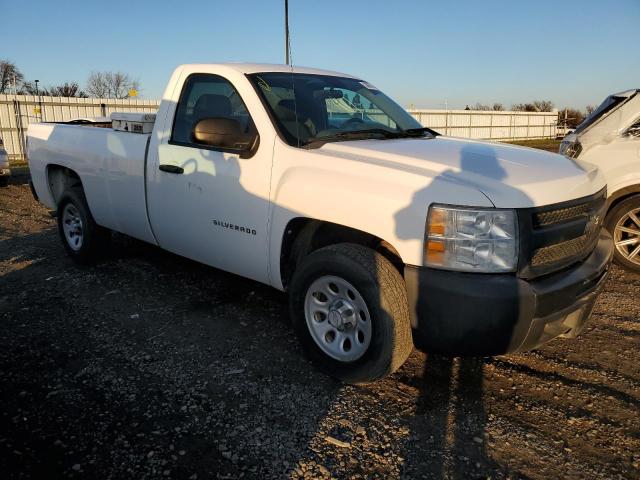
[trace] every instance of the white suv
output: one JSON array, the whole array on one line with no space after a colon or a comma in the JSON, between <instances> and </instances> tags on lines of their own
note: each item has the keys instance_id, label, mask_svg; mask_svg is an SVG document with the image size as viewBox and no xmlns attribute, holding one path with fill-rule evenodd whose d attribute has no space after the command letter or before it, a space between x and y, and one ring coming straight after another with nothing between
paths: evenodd
<instances>
[{"instance_id":1,"label":"white suv","mask_svg":"<svg viewBox=\"0 0 640 480\"><path fill-rule=\"evenodd\" d=\"M0 137L0 187L8 185L10 174L9 161L7 153L3 146L2 140Z\"/></svg>"},{"instance_id":2,"label":"white suv","mask_svg":"<svg viewBox=\"0 0 640 480\"><path fill-rule=\"evenodd\" d=\"M608 187L607 211L604 224L614 237L615 245L614 260L620 265L636 272L640 272L640 89L634 89L611 95L572 133L566 136L561 143L560 153L572 158L576 158L597 165L606 178Z\"/></svg>"}]
</instances>

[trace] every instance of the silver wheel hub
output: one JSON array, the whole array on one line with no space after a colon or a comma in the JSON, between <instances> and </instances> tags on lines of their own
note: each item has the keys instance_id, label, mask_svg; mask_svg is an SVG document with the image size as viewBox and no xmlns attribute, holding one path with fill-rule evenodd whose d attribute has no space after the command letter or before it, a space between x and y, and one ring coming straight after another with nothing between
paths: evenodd
<instances>
[{"instance_id":1,"label":"silver wheel hub","mask_svg":"<svg viewBox=\"0 0 640 480\"><path fill-rule=\"evenodd\" d=\"M62 222L63 232L68 245L72 250L77 251L82 247L83 241L83 224L78 209L73 204L69 203L65 207L62 214Z\"/></svg>"},{"instance_id":2,"label":"silver wheel hub","mask_svg":"<svg viewBox=\"0 0 640 480\"><path fill-rule=\"evenodd\" d=\"M617 251L627 260L637 265L640 265L640 208L636 208L631 210L619 219L614 228L614 240Z\"/></svg>"},{"instance_id":3,"label":"silver wheel hub","mask_svg":"<svg viewBox=\"0 0 640 480\"><path fill-rule=\"evenodd\" d=\"M370 344L372 336L371 318L365 300L354 286L345 280L339 277L327 275L319 278L310 285L305 298L305 319L312 337L316 344L324 353L337 360L344 362L352 362L361 357L366 351Z\"/></svg>"}]
</instances>

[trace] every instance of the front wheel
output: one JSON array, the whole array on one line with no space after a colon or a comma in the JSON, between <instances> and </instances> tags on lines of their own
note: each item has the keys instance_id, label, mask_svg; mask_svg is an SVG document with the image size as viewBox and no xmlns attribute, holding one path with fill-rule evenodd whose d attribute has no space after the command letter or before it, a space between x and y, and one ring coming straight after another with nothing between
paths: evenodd
<instances>
[{"instance_id":1,"label":"front wheel","mask_svg":"<svg viewBox=\"0 0 640 480\"><path fill-rule=\"evenodd\" d=\"M82 264L92 263L101 258L107 250L111 235L110 231L97 225L92 216L81 188L75 187L64 192L58 204L57 218L59 234L67 254L75 261Z\"/></svg>"},{"instance_id":2,"label":"front wheel","mask_svg":"<svg viewBox=\"0 0 640 480\"><path fill-rule=\"evenodd\" d=\"M615 246L614 255L614 261L621 266L632 271L640 273L640 195L635 195L621 202L612 209L607 215L606 224L607 229L612 234Z\"/></svg>"},{"instance_id":3,"label":"front wheel","mask_svg":"<svg viewBox=\"0 0 640 480\"><path fill-rule=\"evenodd\" d=\"M290 306L293 326L307 356L319 367L338 379L350 383L368 383L382 378L398 369L410 354L413 346L405 286L401 275L385 257L371 249L358 245L345 243L322 248L304 258L291 279Z\"/></svg>"}]
</instances>

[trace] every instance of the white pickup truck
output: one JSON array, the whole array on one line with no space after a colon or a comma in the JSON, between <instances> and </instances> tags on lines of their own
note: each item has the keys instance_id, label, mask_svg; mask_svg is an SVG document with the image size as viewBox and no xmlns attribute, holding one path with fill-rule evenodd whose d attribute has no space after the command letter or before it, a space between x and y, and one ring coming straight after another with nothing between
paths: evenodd
<instances>
[{"instance_id":1,"label":"white pickup truck","mask_svg":"<svg viewBox=\"0 0 640 480\"><path fill-rule=\"evenodd\" d=\"M443 137L421 125L376 87L356 77L322 70L255 64L181 65L170 79L149 135L149 117L117 122L119 129L46 123L29 126L28 154L36 197L57 213L60 234L68 255L84 263L102 254L112 231L120 232L197 261L289 291L292 323L306 353L321 367L344 382L369 382L383 377L401 366L413 348L453 355L489 355L528 350L558 336L574 336L582 331L606 276L613 249L611 236L601 228L606 195L605 180L596 167L552 153L504 145Z\"/></svg>"},{"instance_id":2,"label":"white pickup truck","mask_svg":"<svg viewBox=\"0 0 640 480\"><path fill-rule=\"evenodd\" d=\"M608 96L603 102L575 131L564 138L560 146L560 153L597 165L607 181L608 193L605 226L613 236L615 244L614 259L618 264L632 271L640 273L640 89L633 89Z\"/></svg>"}]
</instances>

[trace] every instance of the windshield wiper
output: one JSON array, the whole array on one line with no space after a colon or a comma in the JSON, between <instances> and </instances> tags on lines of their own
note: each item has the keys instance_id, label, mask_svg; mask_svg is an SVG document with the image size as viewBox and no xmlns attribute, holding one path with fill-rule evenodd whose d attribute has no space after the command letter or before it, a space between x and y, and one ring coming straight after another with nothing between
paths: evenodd
<instances>
[{"instance_id":1,"label":"windshield wiper","mask_svg":"<svg viewBox=\"0 0 640 480\"><path fill-rule=\"evenodd\" d=\"M421 127L419 128L415 128L404 130L398 133L408 137L420 136L425 133L428 133L434 137L437 136L442 135L437 132L427 127Z\"/></svg>"},{"instance_id":2,"label":"windshield wiper","mask_svg":"<svg viewBox=\"0 0 640 480\"><path fill-rule=\"evenodd\" d=\"M434 137L441 134L427 127L420 128L416 128L398 131L391 131L380 128L367 129L363 130L345 131L322 137L316 137L309 140L304 146L307 148L317 148L328 142L370 138L371 135L380 135L383 139L405 138L418 137L423 136L426 132Z\"/></svg>"},{"instance_id":3,"label":"windshield wiper","mask_svg":"<svg viewBox=\"0 0 640 480\"><path fill-rule=\"evenodd\" d=\"M328 142L346 140L368 138L373 135L379 135L385 138L398 138L398 133L379 128L339 132L331 135L320 137L315 137L309 140L304 146L308 148L319 147Z\"/></svg>"}]
</instances>

